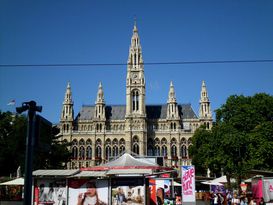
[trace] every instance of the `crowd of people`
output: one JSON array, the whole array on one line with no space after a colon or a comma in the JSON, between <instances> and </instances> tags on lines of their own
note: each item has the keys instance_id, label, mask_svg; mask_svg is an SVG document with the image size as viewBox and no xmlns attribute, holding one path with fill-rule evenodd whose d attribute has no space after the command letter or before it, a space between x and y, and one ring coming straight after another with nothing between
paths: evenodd
<instances>
[{"instance_id":1,"label":"crowd of people","mask_svg":"<svg viewBox=\"0 0 273 205\"><path fill-rule=\"evenodd\" d=\"M218 193L210 192L209 196L206 198L210 201L210 205L265 205L264 199L262 198L258 200L256 200L251 197L247 197L245 194L239 195L235 192L233 193L229 191L224 195L223 193L219 192Z\"/></svg>"}]
</instances>

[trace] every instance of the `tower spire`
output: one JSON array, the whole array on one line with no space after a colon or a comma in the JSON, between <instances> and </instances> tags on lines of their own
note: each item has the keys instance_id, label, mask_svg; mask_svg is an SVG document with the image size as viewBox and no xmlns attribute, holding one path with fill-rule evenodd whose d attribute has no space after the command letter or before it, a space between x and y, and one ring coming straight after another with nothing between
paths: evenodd
<instances>
[{"instance_id":1,"label":"tower spire","mask_svg":"<svg viewBox=\"0 0 273 205\"><path fill-rule=\"evenodd\" d=\"M136 25L136 21L135 19L134 25L130 48L129 47L129 52L127 68L126 91L126 116L128 116L132 114L141 116L142 117L146 116L145 101L145 85L144 68L142 54L142 50L138 33L138 30Z\"/></svg>"},{"instance_id":2,"label":"tower spire","mask_svg":"<svg viewBox=\"0 0 273 205\"><path fill-rule=\"evenodd\" d=\"M168 98L168 103L176 103L175 91L174 88L172 80L170 83L169 95Z\"/></svg>"},{"instance_id":3,"label":"tower spire","mask_svg":"<svg viewBox=\"0 0 273 205\"><path fill-rule=\"evenodd\" d=\"M61 129L63 133L68 133L72 131L73 121L74 115L73 104L72 97L72 93L71 89L70 82L68 82L64 98L62 111L61 118L60 123L61 121Z\"/></svg>"},{"instance_id":4,"label":"tower spire","mask_svg":"<svg viewBox=\"0 0 273 205\"><path fill-rule=\"evenodd\" d=\"M99 82L98 92L97 93L97 97L96 104L99 103L105 104L104 103L104 94L102 86L102 84L103 83Z\"/></svg>"},{"instance_id":5,"label":"tower spire","mask_svg":"<svg viewBox=\"0 0 273 205\"><path fill-rule=\"evenodd\" d=\"M100 119L105 119L105 109L104 94L102 84L100 81L98 89L96 102L95 109L95 118Z\"/></svg>"},{"instance_id":6,"label":"tower spire","mask_svg":"<svg viewBox=\"0 0 273 205\"><path fill-rule=\"evenodd\" d=\"M199 117L202 122L203 122L205 126L206 124L206 128L210 129L212 125L212 118L210 102L208 95L207 88L204 80L203 79L202 84L200 98L199 105L200 103L199 112Z\"/></svg>"},{"instance_id":7,"label":"tower spire","mask_svg":"<svg viewBox=\"0 0 273 205\"><path fill-rule=\"evenodd\" d=\"M176 100L174 86L172 80L170 83L170 87L169 92L167 104L167 118L170 119L178 119L179 117L178 108Z\"/></svg>"}]
</instances>

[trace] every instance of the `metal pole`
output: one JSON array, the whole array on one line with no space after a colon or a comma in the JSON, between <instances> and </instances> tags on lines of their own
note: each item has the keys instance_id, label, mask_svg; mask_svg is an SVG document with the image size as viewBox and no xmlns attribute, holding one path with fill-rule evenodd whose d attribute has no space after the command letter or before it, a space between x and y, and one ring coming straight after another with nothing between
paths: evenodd
<instances>
[{"instance_id":1,"label":"metal pole","mask_svg":"<svg viewBox=\"0 0 273 205\"><path fill-rule=\"evenodd\" d=\"M32 172L33 152L34 142L35 128L35 111L31 105L29 103L28 120L28 125L26 143L26 147L25 166L25 172L24 191L24 205L31 205L32 182Z\"/></svg>"},{"instance_id":2,"label":"metal pole","mask_svg":"<svg viewBox=\"0 0 273 205\"><path fill-rule=\"evenodd\" d=\"M22 103L22 107L15 108L19 114L27 110L28 110L28 124L26 142L26 148L25 163L24 190L24 205L31 205L32 203L31 198L32 200L32 173L33 155L33 151L35 139L35 133L36 111L41 112L42 108L43 107L37 106L35 101L29 101L31 102L26 102Z\"/></svg>"}]
</instances>

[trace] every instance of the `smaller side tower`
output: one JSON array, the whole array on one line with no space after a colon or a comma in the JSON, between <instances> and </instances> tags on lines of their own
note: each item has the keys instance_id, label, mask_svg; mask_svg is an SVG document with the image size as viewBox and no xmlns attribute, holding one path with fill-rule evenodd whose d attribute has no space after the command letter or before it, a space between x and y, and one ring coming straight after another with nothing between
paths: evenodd
<instances>
[{"instance_id":1,"label":"smaller side tower","mask_svg":"<svg viewBox=\"0 0 273 205\"><path fill-rule=\"evenodd\" d=\"M105 107L104 94L102 84L100 81L97 94L97 98L95 103L95 107L94 120L96 123L96 131L98 132L102 132L105 128L106 115L105 114Z\"/></svg>"},{"instance_id":2,"label":"smaller side tower","mask_svg":"<svg viewBox=\"0 0 273 205\"><path fill-rule=\"evenodd\" d=\"M167 107L167 119L169 126L170 130L176 130L181 128L180 125L180 119L178 107L176 100L175 92L173 83L171 80L170 85L170 87L168 96Z\"/></svg>"},{"instance_id":3,"label":"smaller side tower","mask_svg":"<svg viewBox=\"0 0 273 205\"><path fill-rule=\"evenodd\" d=\"M202 124L206 126L206 129L211 129L212 125L212 117L210 103L206 86L205 81L202 81L201 94L199 104L200 104L199 111L199 117L201 124L202 126Z\"/></svg>"},{"instance_id":4,"label":"smaller side tower","mask_svg":"<svg viewBox=\"0 0 273 205\"><path fill-rule=\"evenodd\" d=\"M72 94L71 89L70 82L68 82L64 99L63 104L61 116L60 123L60 129L61 133L65 135L66 134L71 134L73 129L74 112L73 107Z\"/></svg>"}]
</instances>

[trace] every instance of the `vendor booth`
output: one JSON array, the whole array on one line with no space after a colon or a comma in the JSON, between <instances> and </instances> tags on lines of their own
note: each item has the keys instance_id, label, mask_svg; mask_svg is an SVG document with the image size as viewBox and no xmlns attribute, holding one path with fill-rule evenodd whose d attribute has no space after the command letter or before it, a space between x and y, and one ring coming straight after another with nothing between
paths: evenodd
<instances>
[{"instance_id":1,"label":"vendor booth","mask_svg":"<svg viewBox=\"0 0 273 205\"><path fill-rule=\"evenodd\" d=\"M161 188L165 190L162 193L166 199L173 197L173 192L171 189L172 183L172 179L157 179L161 175L158 173L172 172L172 169L167 167L162 167L149 159L133 157L131 154L126 153L118 158L102 165L74 170L38 170L33 172L34 182L34 204L37 205L43 204L58 205L68 205L95 204L109 205L130 204L139 205L156 204L156 191L155 194L151 194L151 190L157 188ZM155 187L153 187L149 184L151 179L155 181Z\"/></svg>"}]
</instances>

